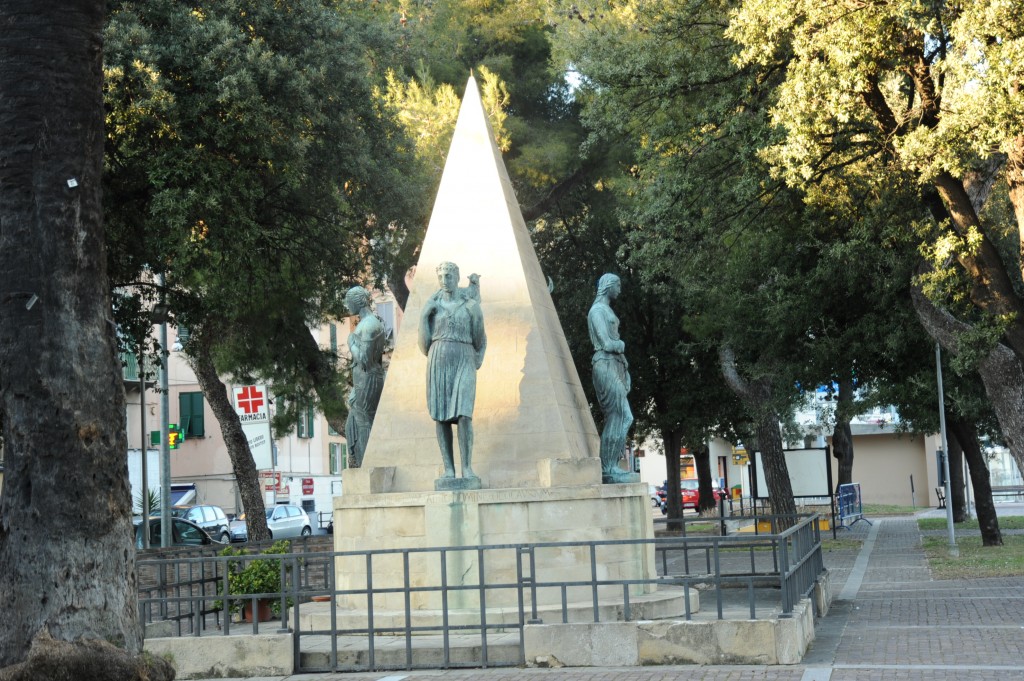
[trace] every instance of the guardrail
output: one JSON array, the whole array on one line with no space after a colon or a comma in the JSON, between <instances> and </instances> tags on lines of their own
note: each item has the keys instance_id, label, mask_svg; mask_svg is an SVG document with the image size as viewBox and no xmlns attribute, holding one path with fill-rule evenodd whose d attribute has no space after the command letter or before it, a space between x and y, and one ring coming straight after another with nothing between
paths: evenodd
<instances>
[{"instance_id":1,"label":"guardrail","mask_svg":"<svg viewBox=\"0 0 1024 681\"><path fill-rule=\"evenodd\" d=\"M646 584L682 591L683 618L691 620L690 590L714 596L714 611L702 607L703 617L754 619L767 616L789 617L799 599L810 594L824 568L817 514L793 518L769 517L773 525L792 524L787 530L771 534L719 536L658 537L653 539L498 545L348 552L294 552L274 555L141 557L137 562L140 572L163 577L140 589L139 610L148 631L163 626L159 635L194 636L240 632L232 614L245 602L255 609L262 598L277 602L280 620L261 625L257 620L242 626L242 631L292 631L297 671L365 671L381 669L374 656L379 636L403 637L406 645L406 669L412 669L412 637L428 633L440 634L443 641L443 667L496 665L487 654L488 636L497 630L518 632L522 659L524 624L586 618L598 623L607 617L609 603L621 619L632 620L638 615L630 594ZM247 564L255 560L275 560L283 586L280 591L240 595L228 594L229 560ZM616 579L602 574L602 552L621 549L632 544L638 552L654 551L657 575L650 579ZM313 599L335 602L357 599L367 604L355 621L338 622L338 608L329 607L329 625L299 630L303 611ZM542 552L585 552L589 557L589 574L573 574L570 579L538 569ZM451 636L469 633L480 637L481 658L469 665L454 662L449 653ZM326 666L302 667L301 642L308 637L330 637L330 652ZM339 637L365 637L366 654L357 665L338 664ZM458 555L469 556L477 571L474 584L458 584L448 576L448 564ZM364 583L341 589L335 581L340 561L365 565ZM397 564L402 565L402 585L383 589L373 583L375 565ZM422 613L410 605L426 593L440 602L438 622L415 621ZM438 561L440 582L425 585L414 570L423 560ZM515 571L503 581L487 581L488 565L515 560ZM451 618L454 601L474 603L472 622ZM405 605L384 618L379 605L397 597ZM499 609L487 606L501 599L514 605ZM549 603L543 612L537 604Z\"/></svg>"},{"instance_id":2,"label":"guardrail","mask_svg":"<svg viewBox=\"0 0 1024 681\"><path fill-rule=\"evenodd\" d=\"M859 482L839 485L837 495L838 511L837 515L840 527L850 529L856 522L863 521L872 526L872 522L863 516L863 506Z\"/></svg>"}]
</instances>

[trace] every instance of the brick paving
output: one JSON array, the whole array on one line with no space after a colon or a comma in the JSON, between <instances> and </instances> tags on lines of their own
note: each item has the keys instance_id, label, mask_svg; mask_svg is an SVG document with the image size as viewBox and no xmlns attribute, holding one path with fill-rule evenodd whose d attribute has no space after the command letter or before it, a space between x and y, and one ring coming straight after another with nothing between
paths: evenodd
<instances>
[{"instance_id":1,"label":"brick paving","mask_svg":"<svg viewBox=\"0 0 1024 681\"><path fill-rule=\"evenodd\" d=\"M864 543L843 542L843 547L825 551L825 563L830 571L834 600L831 612L817 623L816 636L801 664L790 666L668 666L631 668L485 669L294 675L272 681L428 681L435 676L450 681L696 681L1018 681L1024 678L1024 577L934 581L924 558L916 517L875 518L873 528L863 524L841 535ZM1024 515L1024 506L1009 512ZM842 594L853 595L848 599L837 599Z\"/></svg>"}]
</instances>

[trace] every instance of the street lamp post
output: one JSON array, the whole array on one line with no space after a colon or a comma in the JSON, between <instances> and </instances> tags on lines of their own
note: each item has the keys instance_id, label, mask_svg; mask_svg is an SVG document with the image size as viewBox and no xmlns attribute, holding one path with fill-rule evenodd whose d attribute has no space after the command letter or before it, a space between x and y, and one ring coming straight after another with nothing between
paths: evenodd
<instances>
[{"instance_id":1,"label":"street lamp post","mask_svg":"<svg viewBox=\"0 0 1024 681\"><path fill-rule=\"evenodd\" d=\"M144 360L145 358L144 345L140 343L139 347L138 364L140 399L140 442L142 489L141 494L142 530L142 546L147 550L150 546L150 530L148 472L148 448L146 440L146 401L145 396L146 392Z\"/></svg>"},{"instance_id":2,"label":"street lamp post","mask_svg":"<svg viewBox=\"0 0 1024 681\"><path fill-rule=\"evenodd\" d=\"M171 482L169 436L169 389L167 340L168 332L166 320L160 326L161 365L160 371L161 451L161 546L166 547L171 546L171 523L170 514ZM162 285L162 274L160 278Z\"/></svg>"},{"instance_id":3,"label":"street lamp post","mask_svg":"<svg viewBox=\"0 0 1024 681\"><path fill-rule=\"evenodd\" d=\"M943 376L941 362L941 346L936 342L936 356L941 444L943 454L942 461L945 482L944 486L945 490L949 551L954 556L959 554L955 538L953 519L953 498L951 494L951 486L946 428L944 404Z\"/></svg>"}]
</instances>

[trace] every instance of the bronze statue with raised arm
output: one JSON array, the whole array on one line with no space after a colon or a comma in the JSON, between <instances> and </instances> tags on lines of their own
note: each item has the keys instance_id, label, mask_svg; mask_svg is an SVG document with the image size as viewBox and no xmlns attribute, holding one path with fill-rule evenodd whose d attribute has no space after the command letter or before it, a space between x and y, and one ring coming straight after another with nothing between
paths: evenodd
<instances>
[{"instance_id":1,"label":"bronze statue with raised arm","mask_svg":"<svg viewBox=\"0 0 1024 681\"><path fill-rule=\"evenodd\" d=\"M483 362L486 346L483 317L479 302L479 276L471 275L469 289L459 289L460 271L453 262L443 262L436 268L440 289L428 299L421 314L419 333L420 350L428 356L427 377L427 402L430 415L435 422L436 433L444 467L443 476L434 482L437 490L461 489L479 489L480 481L472 469L473 427L472 421L476 392L476 373ZM458 425L458 440L462 466L462 478L455 477L453 425Z\"/></svg>"}]
</instances>

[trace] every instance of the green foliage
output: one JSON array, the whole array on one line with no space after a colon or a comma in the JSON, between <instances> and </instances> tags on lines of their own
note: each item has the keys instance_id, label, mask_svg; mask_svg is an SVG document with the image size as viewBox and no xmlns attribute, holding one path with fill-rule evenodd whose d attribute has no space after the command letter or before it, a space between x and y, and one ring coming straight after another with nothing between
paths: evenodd
<instances>
[{"instance_id":1,"label":"green foliage","mask_svg":"<svg viewBox=\"0 0 1024 681\"><path fill-rule=\"evenodd\" d=\"M159 516L161 509L161 494L151 489L144 489L135 496L133 502L133 514L138 515L142 515L144 508L147 509L149 517L154 517Z\"/></svg>"},{"instance_id":2,"label":"green foliage","mask_svg":"<svg viewBox=\"0 0 1024 681\"><path fill-rule=\"evenodd\" d=\"M281 569L281 560L257 558L251 559L228 560L226 564L228 579L228 593L233 595L278 594L282 592ZM290 549L288 541L280 540L258 554L263 555L287 554ZM251 556L250 552L242 548L235 548L229 546L220 551L219 555L230 557ZM245 605L245 599L231 600L231 612L240 612ZM276 599L271 606L276 615L280 614L280 599ZM222 607L222 603L218 602L213 605L217 608ZM218 591L222 590L222 584L218 583Z\"/></svg>"},{"instance_id":3,"label":"green foliage","mask_svg":"<svg viewBox=\"0 0 1024 681\"><path fill-rule=\"evenodd\" d=\"M166 272L166 296L177 322L216 341L213 350L217 370L247 380L268 380L286 396L320 401L325 412L344 415L341 379L331 352L309 348L308 330L330 317L344 316L343 291L366 276L368 264L381 279L391 273L409 235L422 230L425 183L402 133L384 102L373 95L394 55L390 29L314 0L257 3L234 1L185 5L167 0L144 3L113 2L105 39L108 128L105 189L111 275L117 285L146 281L146 271ZM124 304L127 314L147 308Z\"/></svg>"}]
</instances>

